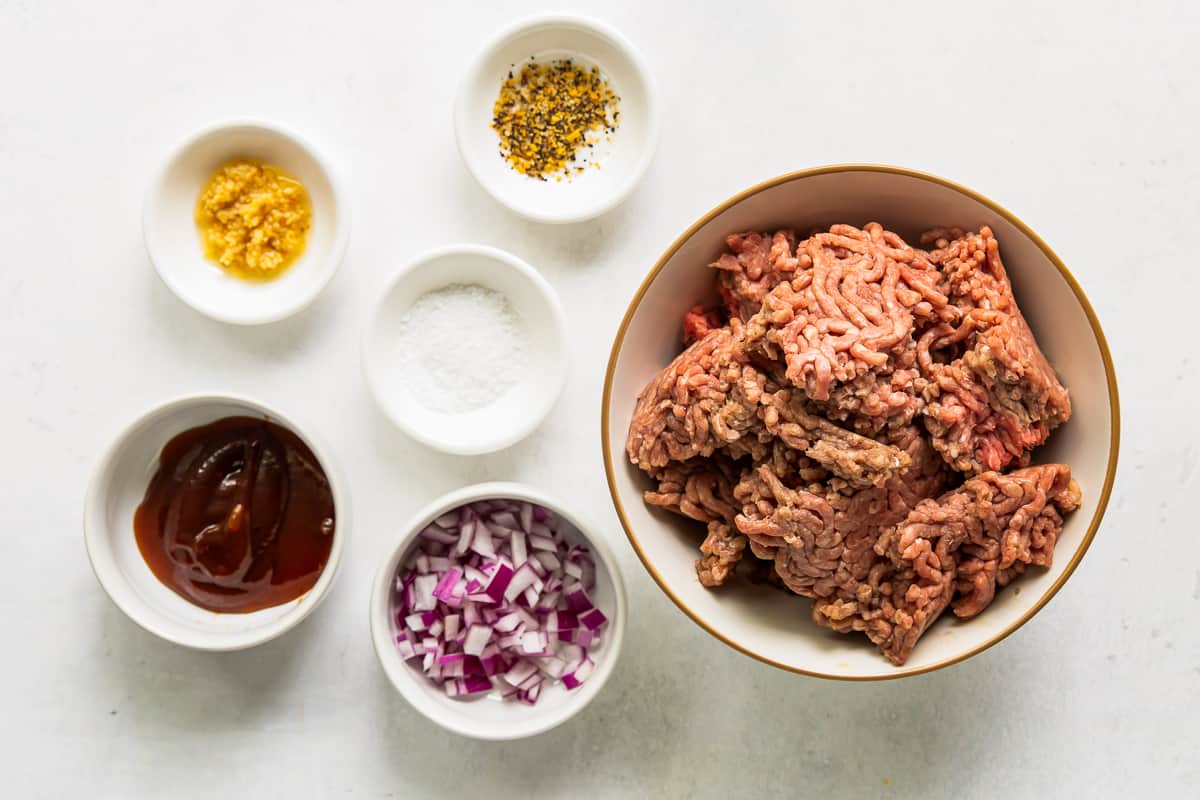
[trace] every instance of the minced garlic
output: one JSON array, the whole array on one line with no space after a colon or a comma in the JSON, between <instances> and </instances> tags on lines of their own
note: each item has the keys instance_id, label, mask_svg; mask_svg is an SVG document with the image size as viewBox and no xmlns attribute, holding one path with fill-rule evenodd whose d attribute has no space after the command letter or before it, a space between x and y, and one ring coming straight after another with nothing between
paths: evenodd
<instances>
[{"instance_id":1,"label":"minced garlic","mask_svg":"<svg viewBox=\"0 0 1200 800\"><path fill-rule=\"evenodd\" d=\"M542 63L532 62L524 64L519 71L510 71L494 104L492 126L499 136L501 156L519 173L542 180L552 176L559 180L584 171L586 160L582 155L604 136L611 136L619 121L618 97L597 67L585 68L568 59ZM590 161L592 167L599 168L599 161Z\"/></svg>"},{"instance_id":2,"label":"minced garlic","mask_svg":"<svg viewBox=\"0 0 1200 800\"><path fill-rule=\"evenodd\" d=\"M307 192L302 183L276 167L247 159L237 159L222 166L206 183L197 202L195 214L206 256L237 277L254 280L266 280L276 277L302 255L311 223L311 208Z\"/></svg>"}]
</instances>

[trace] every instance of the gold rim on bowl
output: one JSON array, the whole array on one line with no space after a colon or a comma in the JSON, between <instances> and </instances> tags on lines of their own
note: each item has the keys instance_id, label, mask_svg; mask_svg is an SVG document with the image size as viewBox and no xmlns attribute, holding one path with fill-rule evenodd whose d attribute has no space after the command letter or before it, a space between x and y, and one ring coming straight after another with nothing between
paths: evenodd
<instances>
[{"instance_id":1,"label":"gold rim on bowl","mask_svg":"<svg viewBox=\"0 0 1200 800\"><path fill-rule=\"evenodd\" d=\"M769 665L797 674L843 681L879 681L919 675L953 665L986 650L1016 631L1046 605L1073 573L1091 545L1107 507L1115 477L1119 451L1120 429L1120 412L1117 382L1109 346L1094 310L1080 284L1063 262L1038 234L1009 210L974 190L935 175L911 169L875 164L839 164L793 171L768 179L738 193L713 208L685 230L659 258L634 295L617 330L606 369L601 408L601 442L606 478L615 509L625 533L642 564L660 588L680 610L711 635L736 650ZM1072 291L1088 319L1103 361L1110 400L1110 421L1111 433L1105 477L1097 506L1084 537L1063 572L1033 606L1013 623L985 642L957 656L929 665L877 675L849 676L803 669L775 660L733 641L711 626L668 587L655 567L649 561L626 515L616 484L613 461L609 448L610 434L609 422L614 372L628 327L647 290L674 254L701 228L717 216L738 203L765 190L797 179L843 172L876 172L900 175L938 184L979 202L1010 222L1035 244L1055 266Z\"/></svg>"}]
</instances>

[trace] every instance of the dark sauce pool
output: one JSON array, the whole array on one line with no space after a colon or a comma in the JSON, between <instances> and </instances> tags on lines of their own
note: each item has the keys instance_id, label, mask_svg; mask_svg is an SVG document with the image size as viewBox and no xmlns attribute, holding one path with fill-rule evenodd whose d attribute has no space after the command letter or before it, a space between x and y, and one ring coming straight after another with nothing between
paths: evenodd
<instances>
[{"instance_id":1,"label":"dark sauce pool","mask_svg":"<svg viewBox=\"0 0 1200 800\"><path fill-rule=\"evenodd\" d=\"M163 447L158 467L134 516L134 533L143 559L161 582L195 605L221 613L249 613L295 600L314 587L329 557L335 528L334 505L329 481L312 451L293 432L267 420L249 417L229 417L179 433Z\"/></svg>"}]
</instances>

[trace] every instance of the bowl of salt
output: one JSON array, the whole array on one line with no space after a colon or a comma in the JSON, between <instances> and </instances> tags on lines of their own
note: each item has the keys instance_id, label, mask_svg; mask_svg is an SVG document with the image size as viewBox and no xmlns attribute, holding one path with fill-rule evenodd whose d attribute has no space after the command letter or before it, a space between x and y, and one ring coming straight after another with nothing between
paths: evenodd
<instances>
[{"instance_id":1,"label":"bowl of salt","mask_svg":"<svg viewBox=\"0 0 1200 800\"><path fill-rule=\"evenodd\" d=\"M555 404L566 378L565 316L552 286L528 264L503 250L477 245L455 245L426 253L398 271L387 284L368 321L363 344L363 367L369 388L384 414L409 436L437 450L470 456L495 451L512 445L536 429Z\"/></svg>"}]
</instances>

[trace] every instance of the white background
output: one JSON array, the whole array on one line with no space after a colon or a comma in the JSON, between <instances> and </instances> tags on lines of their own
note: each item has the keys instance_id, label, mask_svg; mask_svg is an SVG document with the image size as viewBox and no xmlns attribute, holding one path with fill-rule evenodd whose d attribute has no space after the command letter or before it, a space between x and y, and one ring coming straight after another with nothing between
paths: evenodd
<instances>
[{"instance_id":1,"label":"white background","mask_svg":"<svg viewBox=\"0 0 1200 800\"><path fill-rule=\"evenodd\" d=\"M1199 7L1192 2L919 4L612 2L579 6L619 27L643 50L661 90L661 149L641 187L623 207L592 223L551 228L517 219L485 196L461 166L451 134L451 100L463 64L498 26L545 8L536 3L164 3L0 1L0 699L0 793L8 797L273 796L433 797L806 795L826 797L1195 795L1200 782L1200 534L1193 500L1200 487L1196 332L1200 209ZM965 663L924 677L869 685L829 682L781 673L725 648L680 614L645 574L622 535L605 486L599 446L599 404L606 355L624 306L659 252L702 212L741 188L789 169L840 161L883 161L933 171L982 191L1019 214L1055 248L1083 284L1108 332L1121 382L1124 433L1120 473L1107 518L1080 569L1048 607L1010 639ZM92 465L118 429L150 404L204 388L246 393L320 423L352 483L356 517L342 573L327 603L292 635L247 653L203 656L160 642L131 624L103 595L86 562L80 531L82 493ZM368 581L410 512L443 491L482 479L521 479L554 493L601 525L625 567L632 609L622 662L594 705L560 729L525 743L477 744L441 731L408 707L381 675L367 638ZM500 246L532 262L555 284L569 313L571 374L563 399L539 433L507 451L478 459L440 456L398 434L372 405L358 368L363 315L391 271L424 249L463 240ZM139 222L144 188L171 146L198 128L238 115L280 120L307 135L336 162L354 207L354 233L343 269L311 311L264 329L227 328L187 309L155 277L142 247Z\"/></svg>"}]
</instances>

